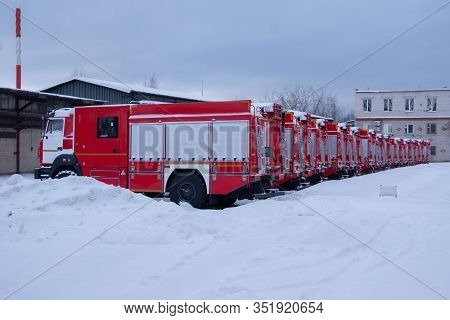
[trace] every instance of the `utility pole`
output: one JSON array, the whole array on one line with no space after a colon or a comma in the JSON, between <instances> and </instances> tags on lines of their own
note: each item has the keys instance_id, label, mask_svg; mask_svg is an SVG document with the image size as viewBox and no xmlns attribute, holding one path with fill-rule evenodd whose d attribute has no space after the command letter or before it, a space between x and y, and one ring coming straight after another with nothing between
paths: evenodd
<instances>
[{"instance_id":1,"label":"utility pole","mask_svg":"<svg viewBox=\"0 0 450 320\"><path fill-rule=\"evenodd\" d=\"M16 18L16 87L17 89L21 89L21 10L20 8L16 8L15 16Z\"/></svg>"},{"instance_id":2,"label":"utility pole","mask_svg":"<svg viewBox=\"0 0 450 320\"><path fill-rule=\"evenodd\" d=\"M17 7L15 12L16 24L16 82L16 89L21 89L21 9ZM20 139L21 130L20 121L20 117L19 100L17 96L15 98L15 107L17 123L16 132L16 153L15 151L16 159L16 173L20 173L21 170L20 165L20 148L21 144Z\"/></svg>"}]
</instances>

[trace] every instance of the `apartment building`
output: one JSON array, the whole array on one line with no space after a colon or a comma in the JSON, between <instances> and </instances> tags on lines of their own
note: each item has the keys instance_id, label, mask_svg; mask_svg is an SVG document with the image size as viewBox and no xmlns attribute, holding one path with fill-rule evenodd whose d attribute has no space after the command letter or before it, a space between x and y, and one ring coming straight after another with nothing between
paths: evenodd
<instances>
[{"instance_id":1,"label":"apartment building","mask_svg":"<svg viewBox=\"0 0 450 320\"><path fill-rule=\"evenodd\" d=\"M416 138L429 140L431 144L431 161L437 162L450 161L450 89L443 88L441 89L415 90L384 90L380 91L374 90L356 90L355 99L355 125L367 129L372 129L377 132L403 138Z\"/></svg>"}]
</instances>

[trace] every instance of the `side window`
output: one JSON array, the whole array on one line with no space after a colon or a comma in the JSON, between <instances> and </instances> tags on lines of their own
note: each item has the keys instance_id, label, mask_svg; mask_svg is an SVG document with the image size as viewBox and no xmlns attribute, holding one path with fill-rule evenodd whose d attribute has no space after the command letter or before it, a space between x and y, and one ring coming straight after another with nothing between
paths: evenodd
<instances>
[{"instance_id":1,"label":"side window","mask_svg":"<svg viewBox=\"0 0 450 320\"><path fill-rule=\"evenodd\" d=\"M58 134L62 135L63 133L64 120L62 119L52 119L48 121L48 122L46 134Z\"/></svg>"},{"instance_id":2,"label":"side window","mask_svg":"<svg viewBox=\"0 0 450 320\"><path fill-rule=\"evenodd\" d=\"M99 117L101 118L97 118L97 138L117 138L118 136L118 117Z\"/></svg>"}]
</instances>

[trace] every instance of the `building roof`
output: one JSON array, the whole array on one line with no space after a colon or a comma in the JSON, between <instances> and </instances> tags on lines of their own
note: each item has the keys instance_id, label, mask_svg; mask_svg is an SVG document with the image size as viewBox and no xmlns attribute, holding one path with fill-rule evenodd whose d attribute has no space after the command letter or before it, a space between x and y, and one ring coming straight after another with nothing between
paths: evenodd
<instances>
[{"instance_id":1,"label":"building roof","mask_svg":"<svg viewBox=\"0 0 450 320\"><path fill-rule=\"evenodd\" d=\"M415 89L395 90L363 90L355 89L355 92L358 93L393 93L412 92L426 92L445 91L450 91L450 88L444 87L442 88L422 89Z\"/></svg>"},{"instance_id":2,"label":"building roof","mask_svg":"<svg viewBox=\"0 0 450 320\"><path fill-rule=\"evenodd\" d=\"M102 104L106 101L91 99L70 96L50 93L35 91L3 87L0 87L0 94L3 94L15 97L21 100L26 100L36 102L46 102L53 101L70 102L76 105L85 105Z\"/></svg>"},{"instance_id":3,"label":"building roof","mask_svg":"<svg viewBox=\"0 0 450 320\"><path fill-rule=\"evenodd\" d=\"M17 105L19 109L4 108L0 109L0 128L18 129L31 128L40 128L42 121L41 117L45 114L30 108L34 103L40 103L47 104L48 107L54 107L55 105L84 106L104 104L104 101L69 96L49 93L2 87L0 87L0 94L14 98L13 102L7 101L7 103L23 102Z\"/></svg>"},{"instance_id":4,"label":"building roof","mask_svg":"<svg viewBox=\"0 0 450 320\"><path fill-rule=\"evenodd\" d=\"M212 101L212 99L208 99L204 97L200 96L182 93L166 90L157 89L138 85L129 84L122 82L116 82L86 77L72 77L61 82L47 87L40 90L41 91L45 91L54 87L73 81L77 81L84 82L108 88L126 93L137 92L155 95L159 96L176 98L192 100L201 101Z\"/></svg>"}]
</instances>

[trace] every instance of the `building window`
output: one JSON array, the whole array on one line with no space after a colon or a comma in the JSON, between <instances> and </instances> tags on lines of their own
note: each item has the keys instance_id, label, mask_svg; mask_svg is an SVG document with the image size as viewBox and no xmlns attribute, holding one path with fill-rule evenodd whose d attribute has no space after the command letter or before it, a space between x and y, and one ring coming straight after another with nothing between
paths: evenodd
<instances>
[{"instance_id":1,"label":"building window","mask_svg":"<svg viewBox=\"0 0 450 320\"><path fill-rule=\"evenodd\" d=\"M433 97L435 98L428 97L427 100L427 111L430 112L436 112L437 110L437 98Z\"/></svg>"},{"instance_id":2,"label":"building window","mask_svg":"<svg viewBox=\"0 0 450 320\"><path fill-rule=\"evenodd\" d=\"M372 99L363 99L363 111L366 112L371 112L372 110Z\"/></svg>"},{"instance_id":3,"label":"building window","mask_svg":"<svg viewBox=\"0 0 450 320\"><path fill-rule=\"evenodd\" d=\"M413 112L414 110L414 98L406 98L405 101L405 111L408 112Z\"/></svg>"},{"instance_id":4,"label":"building window","mask_svg":"<svg viewBox=\"0 0 450 320\"><path fill-rule=\"evenodd\" d=\"M392 107L393 103L392 102L392 98L386 98L388 99L384 99L384 111L386 112L390 112L392 111Z\"/></svg>"},{"instance_id":5,"label":"building window","mask_svg":"<svg viewBox=\"0 0 450 320\"><path fill-rule=\"evenodd\" d=\"M383 134L388 135L394 134L393 133L393 129L392 124L384 124L383 127Z\"/></svg>"},{"instance_id":6,"label":"building window","mask_svg":"<svg viewBox=\"0 0 450 320\"><path fill-rule=\"evenodd\" d=\"M430 155L435 156L436 154L436 146L430 146Z\"/></svg>"},{"instance_id":7,"label":"building window","mask_svg":"<svg viewBox=\"0 0 450 320\"><path fill-rule=\"evenodd\" d=\"M102 118L97 118L97 138L117 138L118 136L118 117L100 117Z\"/></svg>"},{"instance_id":8,"label":"building window","mask_svg":"<svg viewBox=\"0 0 450 320\"><path fill-rule=\"evenodd\" d=\"M414 125L412 124L409 124L405 125L404 129L404 133L407 134L414 134Z\"/></svg>"},{"instance_id":9,"label":"building window","mask_svg":"<svg viewBox=\"0 0 450 320\"><path fill-rule=\"evenodd\" d=\"M437 132L437 127L435 123L428 123L427 126L427 134L436 134Z\"/></svg>"}]
</instances>

